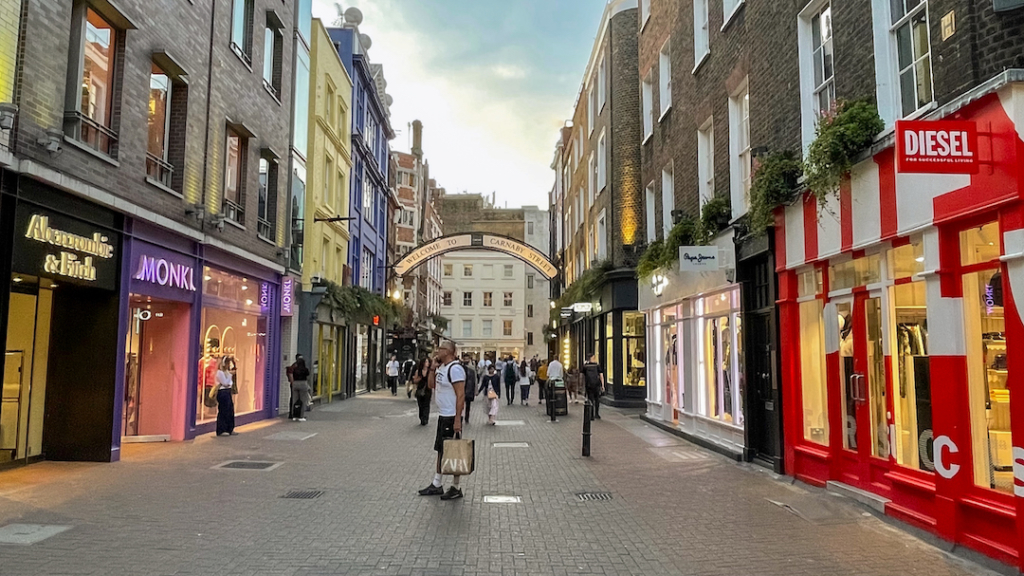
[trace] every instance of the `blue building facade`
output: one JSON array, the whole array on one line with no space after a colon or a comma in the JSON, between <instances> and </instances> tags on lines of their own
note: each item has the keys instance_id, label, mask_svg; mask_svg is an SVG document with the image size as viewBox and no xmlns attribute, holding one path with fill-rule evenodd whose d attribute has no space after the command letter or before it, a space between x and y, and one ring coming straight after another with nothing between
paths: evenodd
<instances>
[{"instance_id":1,"label":"blue building facade","mask_svg":"<svg viewBox=\"0 0 1024 576\"><path fill-rule=\"evenodd\" d=\"M353 166L350 179L350 248L348 260L352 275L352 282L383 296L386 283L387 224L388 164L390 157L390 139L395 137L389 121L383 88L382 67L370 63L358 27L349 25L341 28L329 28L328 32L353 82L352 107L352 146Z\"/></svg>"}]
</instances>

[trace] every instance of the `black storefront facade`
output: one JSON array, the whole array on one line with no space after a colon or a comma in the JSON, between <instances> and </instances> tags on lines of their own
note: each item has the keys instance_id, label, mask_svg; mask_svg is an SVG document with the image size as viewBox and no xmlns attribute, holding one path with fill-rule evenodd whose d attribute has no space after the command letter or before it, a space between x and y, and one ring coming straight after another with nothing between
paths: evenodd
<instances>
[{"instance_id":1,"label":"black storefront facade","mask_svg":"<svg viewBox=\"0 0 1024 576\"><path fill-rule=\"evenodd\" d=\"M0 297L0 331L5 337L3 392L0 413L0 465L25 463L44 458L60 460L117 461L119 431L114 419L119 357L123 352L119 335L122 283L121 272L123 216L11 172L3 172L0 187L0 233L4 239L0 256L0 277L5 279Z\"/></svg>"},{"instance_id":2,"label":"black storefront facade","mask_svg":"<svg viewBox=\"0 0 1024 576\"><path fill-rule=\"evenodd\" d=\"M614 406L636 408L645 406L647 378L646 369L646 336L644 314L637 309L637 285L633 269L609 271L605 276L605 282L591 301L578 303L563 311L560 325L558 349L560 361L568 368L581 368L591 353L595 353L604 371L607 387L601 402Z\"/></svg>"}]
</instances>

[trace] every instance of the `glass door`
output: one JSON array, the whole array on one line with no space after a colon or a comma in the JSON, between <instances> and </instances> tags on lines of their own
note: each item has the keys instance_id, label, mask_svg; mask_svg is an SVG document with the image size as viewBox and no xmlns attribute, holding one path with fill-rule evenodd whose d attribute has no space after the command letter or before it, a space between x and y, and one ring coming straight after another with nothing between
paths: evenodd
<instances>
[{"instance_id":1,"label":"glass door","mask_svg":"<svg viewBox=\"0 0 1024 576\"><path fill-rule=\"evenodd\" d=\"M844 422L838 476L841 481L866 489L879 485L888 486L883 474L888 470L889 446L886 372L882 329L883 315L881 295L876 293L860 293L836 303L839 331L839 369L842 388L840 396L841 412Z\"/></svg>"}]
</instances>

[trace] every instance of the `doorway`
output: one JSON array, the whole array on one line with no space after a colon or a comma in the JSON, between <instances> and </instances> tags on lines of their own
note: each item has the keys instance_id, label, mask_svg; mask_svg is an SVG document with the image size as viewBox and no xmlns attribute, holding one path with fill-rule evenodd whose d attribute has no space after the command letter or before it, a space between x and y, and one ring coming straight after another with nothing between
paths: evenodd
<instances>
[{"instance_id":1,"label":"doorway","mask_svg":"<svg viewBox=\"0 0 1024 576\"><path fill-rule=\"evenodd\" d=\"M129 323L125 349L125 380L122 421L122 437L125 442L141 442L179 440L184 439L185 411L187 390L190 308L188 304L163 300L132 293L130 300Z\"/></svg>"},{"instance_id":2,"label":"doorway","mask_svg":"<svg viewBox=\"0 0 1024 576\"><path fill-rule=\"evenodd\" d=\"M22 463L42 458L44 412L46 392L47 365L53 288L57 286L48 280L17 274L12 277L12 281L4 363L3 387L0 396L0 463Z\"/></svg>"},{"instance_id":3,"label":"doorway","mask_svg":"<svg viewBox=\"0 0 1024 576\"><path fill-rule=\"evenodd\" d=\"M834 395L838 400L842 424L840 428L841 442L836 442L838 477L842 482L871 491L887 490L890 484L884 475L889 469L889 415L882 323L884 318L881 292L860 292L850 297L833 300L838 320L840 392Z\"/></svg>"}]
</instances>

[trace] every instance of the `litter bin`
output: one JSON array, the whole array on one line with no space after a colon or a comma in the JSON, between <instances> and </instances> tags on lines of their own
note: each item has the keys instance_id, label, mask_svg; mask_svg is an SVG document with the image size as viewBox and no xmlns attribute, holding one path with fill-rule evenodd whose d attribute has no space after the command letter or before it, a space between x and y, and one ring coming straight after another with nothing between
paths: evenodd
<instances>
[{"instance_id":1,"label":"litter bin","mask_svg":"<svg viewBox=\"0 0 1024 576\"><path fill-rule=\"evenodd\" d=\"M549 410L553 410L555 416L563 416L568 415L568 407L567 392L564 381L560 379L553 379L548 382L549 389L547 401L549 406Z\"/></svg>"}]
</instances>

